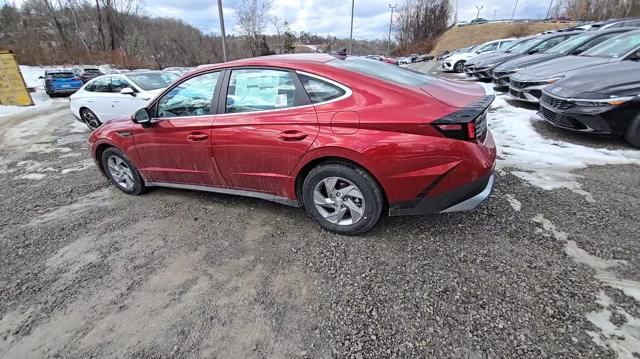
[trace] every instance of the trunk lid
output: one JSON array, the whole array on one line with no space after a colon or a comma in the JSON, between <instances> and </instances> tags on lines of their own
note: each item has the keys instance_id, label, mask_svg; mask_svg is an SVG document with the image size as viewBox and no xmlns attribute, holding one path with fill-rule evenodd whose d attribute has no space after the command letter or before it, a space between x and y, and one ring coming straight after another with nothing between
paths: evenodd
<instances>
[{"instance_id":1,"label":"trunk lid","mask_svg":"<svg viewBox=\"0 0 640 359\"><path fill-rule=\"evenodd\" d=\"M422 90L439 101L446 105L460 108L476 102L486 96L487 96L487 92L483 86L479 84L469 82L445 80L441 79L436 79L434 82L420 87Z\"/></svg>"}]
</instances>

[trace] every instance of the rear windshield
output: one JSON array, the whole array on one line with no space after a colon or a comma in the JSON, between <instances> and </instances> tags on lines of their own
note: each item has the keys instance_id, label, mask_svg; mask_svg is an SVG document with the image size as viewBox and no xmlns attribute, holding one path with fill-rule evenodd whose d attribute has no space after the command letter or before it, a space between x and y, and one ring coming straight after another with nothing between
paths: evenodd
<instances>
[{"instance_id":1,"label":"rear windshield","mask_svg":"<svg viewBox=\"0 0 640 359\"><path fill-rule=\"evenodd\" d=\"M582 56L586 56L608 58L618 58L623 56L640 46L640 33L635 32L627 33L614 37L582 53Z\"/></svg>"},{"instance_id":2,"label":"rear windshield","mask_svg":"<svg viewBox=\"0 0 640 359\"><path fill-rule=\"evenodd\" d=\"M347 57L346 59L335 59L326 63L329 65L342 68L356 72L382 80L396 84L408 86L419 86L429 84L433 82L434 78L425 74L394 65L384 63L377 61L361 58L351 58Z\"/></svg>"},{"instance_id":3,"label":"rear windshield","mask_svg":"<svg viewBox=\"0 0 640 359\"><path fill-rule=\"evenodd\" d=\"M71 78L75 76L73 72L58 72L54 73L49 73L48 72L47 77L52 78Z\"/></svg>"},{"instance_id":4,"label":"rear windshield","mask_svg":"<svg viewBox=\"0 0 640 359\"><path fill-rule=\"evenodd\" d=\"M96 68L87 68L83 70L85 71L83 72L92 73L100 73L100 70Z\"/></svg>"},{"instance_id":5,"label":"rear windshield","mask_svg":"<svg viewBox=\"0 0 640 359\"><path fill-rule=\"evenodd\" d=\"M170 72L158 72L156 73L127 73L127 78L134 82L137 86L146 91L150 91L167 87L174 81L180 77Z\"/></svg>"}]
</instances>

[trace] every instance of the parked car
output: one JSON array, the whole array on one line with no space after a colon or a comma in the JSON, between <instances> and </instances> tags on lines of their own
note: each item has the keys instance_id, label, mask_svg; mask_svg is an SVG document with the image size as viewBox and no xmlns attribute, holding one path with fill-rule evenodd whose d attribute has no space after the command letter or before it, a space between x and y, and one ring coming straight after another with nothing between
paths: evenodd
<instances>
[{"instance_id":1,"label":"parked car","mask_svg":"<svg viewBox=\"0 0 640 359\"><path fill-rule=\"evenodd\" d=\"M387 57L382 56L382 62L390 64L397 65L399 64L397 60L398 59Z\"/></svg>"},{"instance_id":2,"label":"parked car","mask_svg":"<svg viewBox=\"0 0 640 359\"><path fill-rule=\"evenodd\" d=\"M511 75L530 66L536 65L552 59L570 55L577 55L609 39L622 33L634 30L634 28L614 28L607 30L603 30L592 32L586 32L565 41L556 46L541 53L520 57L506 62L496 67L492 75L494 83L498 86L508 87L510 82ZM530 97L530 100L537 102L541 93L539 88L514 88L513 91L522 92L525 97ZM531 94L528 93L531 89Z\"/></svg>"},{"instance_id":3,"label":"parked car","mask_svg":"<svg viewBox=\"0 0 640 359\"><path fill-rule=\"evenodd\" d=\"M74 73L80 78L83 83L86 83L92 79L105 74L98 68L88 67L86 68L74 68Z\"/></svg>"},{"instance_id":4,"label":"parked car","mask_svg":"<svg viewBox=\"0 0 640 359\"><path fill-rule=\"evenodd\" d=\"M482 18L477 18L470 21L471 26L472 25L477 24L484 24L490 22L486 19Z\"/></svg>"},{"instance_id":5,"label":"parked car","mask_svg":"<svg viewBox=\"0 0 640 359\"><path fill-rule=\"evenodd\" d=\"M458 27L461 27L469 25L469 22L467 21L460 21L456 23L457 28Z\"/></svg>"},{"instance_id":6,"label":"parked car","mask_svg":"<svg viewBox=\"0 0 640 359\"><path fill-rule=\"evenodd\" d=\"M446 81L365 58L324 54L294 54L258 57L204 67L190 73L165 90L132 117L108 122L90 135L89 146L98 166L117 188L128 194L141 194L147 187L162 186L250 196L298 207L303 206L322 227L341 234L356 235L372 229L386 208L391 216L447 212L472 209L488 196L492 187L496 150L485 116L494 96L478 84Z\"/></svg>"},{"instance_id":7,"label":"parked car","mask_svg":"<svg viewBox=\"0 0 640 359\"><path fill-rule=\"evenodd\" d=\"M540 102L540 115L548 122L554 126L573 131L613 136L626 138L629 143L640 149L640 63L631 60L599 65L586 69L575 75L561 79L544 89Z\"/></svg>"},{"instance_id":8,"label":"parked car","mask_svg":"<svg viewBox=\"0 0 640 359\"><path fill-rule=\"evenodd\" d=\"M579 55L572 55L558 58L525 68L512 75L510 82L510 95L520 100L534 102L541 96L540 90L546 86L568 76L580 74L590 67L602 64L607 64L624 61L640 61L640 29L620 34L603 42Z\"/></svg>"},{"instance_id":9,"label":"parked car","mask_svg":"<svg viewBox=\"0 0 640 359\"><path fill-rule=\"evenodd\" d=\"M169 67L164 69L163 70L163 71L168 72L181 76L185 73L189 71L187 68L183 67Z\"/></svg>"},{"instance_id":10,"label":"parked car","mask_svg":"<svg viewBox=\"0 0 640 359\"><path fill-rule=\"evenodd\" d=\"M415 62L423 62L430 61L434 59L434 56L432 55L426 54L422 54L418 56Z\"/></svg>"},{"instance_id":11,"label":"parked car","mask_svg":"<svg viewBox=\"0 0 640 359\"><path fill-rule=\"evenodd\" d=\"M520 57L543 52L559 44L568 39L581 33L582 32L564 32L538 36L532 40L523 42L510 48L506 51L483 61L476 61L473 65L465 64L465 72L471 76L479 80L492 80L492 74L495 68L505 62Z\"/></svg>"},{"instance_id":12,"label":"parked car","mask_svg":"<svg viewBox=\"0 0 640 359\"><path fill-rule=\"evenodd\" d=\"M502 56L505 53L509 53L518 49L522 47L525 43L534 41L539 35L535 35L533 36L525 37L516 39L516 40L503 50L495 52L486 53L480 54L466 61L464 65L466 73L469 69L473 69L477 63L481 63L493 58ZM472 73L468 73L469 75Z\"/></svg>"},{"instance_id":13,"label":"parked car","mask_svg":"<svg viewBox=\"0 0 640 359\"><path fill-rule=\"evenodd\" d=\"M407 57L411 59L412 62L416 62L417 59L419 55L417 54L411 54L407 56Z\"/></svg>"},{"instance_id":14,"label":"parked car","mask_svg":"<svg viewBox=\"0 0 640 359\"><path fill-rule=\"evenodd\" d=\"M146 72L133 72L101 76L89 82L78 91L70 97L70 107L73 114L77 119L85 123L93 131L104 123L117 118L129 117L139 109L145 106L152 97L160 92L179 77L175 74L159 71L150 71Z\"/></svg>"},{"instance_id":15,"label":"parked car","mask_svg":"<svg viewBox=\"0 0 640 359\"><path fill-rule=\"evenodd\" d=\"M640 27L640 17L633 17L635 18L613 19L608 21L603 24L600 28L601 29L606 29L624 27Z\"/></svg>"},{"instance_id":16,"label":"parked car","mask_svg":"<svg viewBox=\"0 0 640 359\"><path fill-rule=\"evenodd\" d=\"M400 65L406 64L410 64L414 62L408 57L400 57L398 58L397 59L397 63Z\"/></svg>"},{"instance_id":17,"label":"parked car","mask_svg":"<svg viewBox=\"0 0 640 359\"><path fill-rule=\"evenodd\" d=\"M49 97L53 97L60 94L71 94L79 90L82 86L82 80L74 74L72 70L64 69L58 69L54 70L46 70L44 76L39 77L45 80L45 84L44 87L46 92Z\"/></svg>"},{"instance_id":18,"label":"parked car","mask_svg":"<svg viewBox=\"0 0 640 359\"><path fill-rule=\"evenodd\" d=\"M467 61L480 54L486 54L508 49L516 40L515 38L510 38L508 39L503 39L491 41L478 45L472 48L467 52L454 53L444 59L442 63L442 71L452 71L460 73L464 71L464 66Z\"/></svg>"}]
</instances>

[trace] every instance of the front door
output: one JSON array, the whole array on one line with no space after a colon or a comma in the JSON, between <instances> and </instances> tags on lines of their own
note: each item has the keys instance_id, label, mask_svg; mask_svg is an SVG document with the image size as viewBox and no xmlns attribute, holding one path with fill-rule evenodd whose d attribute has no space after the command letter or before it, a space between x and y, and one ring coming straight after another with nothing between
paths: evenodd
<instances>
[{"instance_id":1,"label":"front door","mask_svg":"<svg viewBox=\"0 0 640 359\"><path fill-rule=\"evenodd\" d=\"M215 117L215 110L212 105L217 82L219 78L219 72L213 72L199 75L188 79L175 86L161 97L153 107L152 112L155 112L150 126L138 128L133 135L137 152L143 164L142 170L151 182L209 186L219 185L211 144L211 127Z\"/></svg>"},{"instance_id":2,"label":"front door","mask_svg":"<svg viewBox=\"0 0 640 359\"><path fill-rule=\"evenodd\" d=\"M119 118L130 116L134 114L138 109L145 107L147 101L146 97L142 96L129 81L122 76L115 75L111 77L111 97L114 117ZM133 94L123 94L119 92L125 88L130 88L135 91Z\"/></svg>"},{"instance_id":3,"label":"front door","mask_svg":"<svg viewBox=\"0 0 640 359\"><path fill-rule=\"evenodd\" d=\"M223 85L225 97L224 113L219 113L214 121L211 137L214 155L223 176L229 186L240 189L277 194L292 170L314 141L319 131L316 113L295 73L280 69L255 68L233 69L228 77L228 85Z\"/></svg>"}]
</instances>

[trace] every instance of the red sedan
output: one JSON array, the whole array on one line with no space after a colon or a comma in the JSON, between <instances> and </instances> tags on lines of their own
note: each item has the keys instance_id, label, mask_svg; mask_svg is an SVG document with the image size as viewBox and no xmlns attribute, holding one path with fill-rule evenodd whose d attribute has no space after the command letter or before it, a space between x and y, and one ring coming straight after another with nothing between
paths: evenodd
<instances>
[{"instance_id":1,"label":"red sedan","mask_svg":"<svg viewBox=\"0 0 640 359\"><path fill-rule=\"evenodd\" d=\"M383 210L392 215L428 214L472 209L488 196L492 187L496 148L486 122L486 112L494 97L480 85L447 81L369 59L316 54L259 57L203 67L183 76L129 119L111 121L94 130L89 139L90 149L101 171L123 192L136 195L153 186L180 188L256 197L298 207L304 206L313 218L325 228L338 233L353 235L366 232L376 224Z\"/></svg>"}]
</instances>

